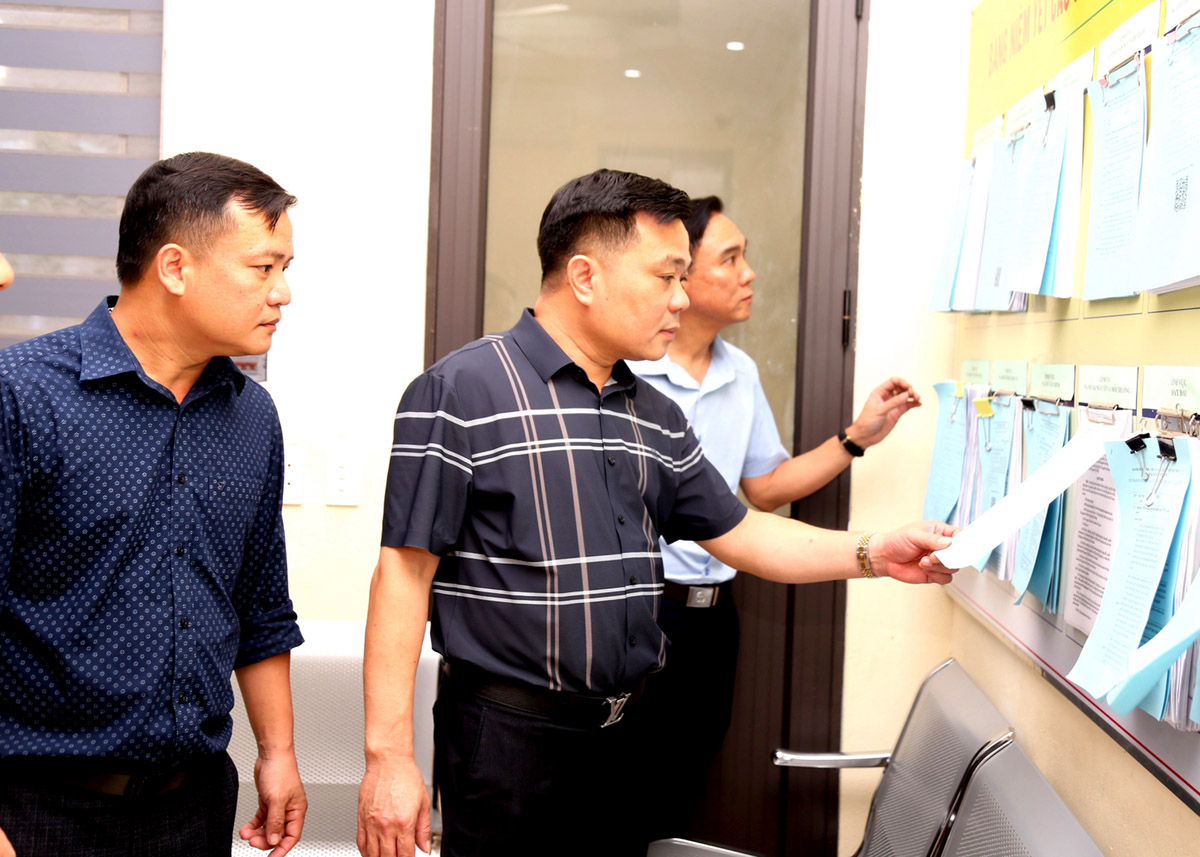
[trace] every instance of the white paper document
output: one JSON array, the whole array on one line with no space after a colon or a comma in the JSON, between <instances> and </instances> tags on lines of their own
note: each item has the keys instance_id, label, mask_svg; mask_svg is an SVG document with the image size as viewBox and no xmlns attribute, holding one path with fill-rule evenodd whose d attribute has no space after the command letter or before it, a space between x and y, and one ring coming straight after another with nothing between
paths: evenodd
<instances>
[{"instance_id":1,"label":"white paper document","mask_svg":"<svg viewBox=\"0 0 1200 857\"><path fill-rule=\"evenodd\" d=\"M1081 431L1064 447L1028 478L976 520L956 535L951 546L935 553L944 566L955 569L969 566L980 556L989 552L1015 532L1077 480L1104 452L1103 440L1098 434Z\"/></svg>"},{"instance_id":2,"label":"white paper document","mask_svg":"<svg viewBox=\"0 0 1200 857\"><path fill-rule=\"evenodd\" d=\"M1132 276L1132 246L1137 209L1144 147L1147 103L1144 67L1140 53L1105 81L1093 81L1088 87L1089 104L1092 110L1093 152L1084 299L1092 300L1131 295L1138 291Z\"/></svg>"},{"instance_id":3,"label":"white paper document","mask_svg":"<svg viewBox=\"0 0 1200 857\"><path fill-rule=\"evenodd\" d=\"M973 384L969 383L962 386L964 400L963 405L967 413L966 426L966 440L958 501L949 523L955 526L964 526L978 517L980 511L981 485L982 472L979 439L980 419L977 411L973 404L974 400L986 397L991 390L987 383Z\"/></svg>"},{"instance_id":4,"label":"white paper document","mask_svg":"<svg viewBox=\"0 0 1200 857\"><path fill-rule=\"evenodd\" d=\"M980 460L980 481L978 514L984 513L1005 496L1011 480L1013 485L1020 480L1020 473L1011 474L1015 428L1021 407L1015 395L1003 395L979 400L976 404L978 419L978 452ZM992 556L993 548L989 548L987 552L972 562L973 566L982 571Z\"/></svg>"},{"instance_id":5,"label":"white paper document","mask_svg":"<svg viewBox=\"0 0 1200 857\"><path fill-rule=\"evenodd\" d=\"M1076 485L1071 526L1074 535L1066 562L1065 581L1067 594L1064 615L1068 624L1090 634L1097 615L1110 571L1119 525L1119 511L1116 501L1116 494L1106 457L1100 456ZM1098 411L1081 407L1078 416L1079 431L1089 430L1105 441L1124 440L1132 435L1133 414L1132 410Z\"/></svg>"},{"instance_id":6,"label":"white paper document","mask_svg":"<svg viewBox=\"0 0 1200 857\"><path fill-rule=\"evenodd\" d=\"M1157 438L1147 438L1145 456L1134 453L1124 441L1106 443L1105 450L1116 491L1121 523L1113 565L1093 628L1067 678L1098 699L1127 677L1129 657L1140 644L1179 519L1192 472L1186 443L1172 444L1174 459L1161 456Z\"/></svg>"}]
</instances>

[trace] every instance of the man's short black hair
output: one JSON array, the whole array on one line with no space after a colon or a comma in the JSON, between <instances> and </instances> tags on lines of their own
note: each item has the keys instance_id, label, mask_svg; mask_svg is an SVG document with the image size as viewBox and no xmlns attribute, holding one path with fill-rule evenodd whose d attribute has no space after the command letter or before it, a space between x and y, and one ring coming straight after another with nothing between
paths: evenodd
<instances>
[{"instance_id":1,"label":"man's short black hair","mask_svg":"<svg viewBox=\"0 0 1200 857\"><path fill-rule=\"evenodd\" d=\"M660 180L629 172L602 169L568 182L555 192L542 216L537 243L544 282L574 255L595 248L611 251L623 248L635 234L637 213L644 212L663 224L686 217L690 209L687 194Z\"/></svg>"},{"instance_id":2,"label":"man's short black hair","mask_svg":"<svg viewBox=\"0 0 1200 857\"><path fill-rule=\"evenodd\" d=\"M161 247L169 243L180 243L199 256L207 251L213 239L233 225L227 207L231 200L264 218L272 231L285 211L296 203L296 199L265 173L250 164L218 154L191 152L158 161L143 172L128 191L119 226L119 240L116 264L118 278L123 285L133 285L141 279Z\"/></svg>"},{"instance_id":3,"label":"man's short black hair","mask_svg":"<svg viewBox=\"0 0 1200 857\"><path fill-rule=\"evenodd\" d=\"M723 204L720 198L714 195L690 200L691 212L683 221L689 237L689 247L693 260L712 216L723 211Z\"/></svg>"}]
</instances>

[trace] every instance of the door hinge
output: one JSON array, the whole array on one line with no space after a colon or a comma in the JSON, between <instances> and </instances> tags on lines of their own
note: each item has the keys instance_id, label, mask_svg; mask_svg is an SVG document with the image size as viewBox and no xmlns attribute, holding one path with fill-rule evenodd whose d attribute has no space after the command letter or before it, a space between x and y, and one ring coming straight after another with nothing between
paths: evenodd
<instances>
[{"instance_id":1,"label":"door hinge","mask_svg":"<svg viewBox=\"0 0 1200 857\"><path fill-rule=\"evenodd\" d=\"M843 291L842 335L842 345L843 349L849 348L850 338L851 312L851 292L848 288Z\"/></svg>"}]
</instances>

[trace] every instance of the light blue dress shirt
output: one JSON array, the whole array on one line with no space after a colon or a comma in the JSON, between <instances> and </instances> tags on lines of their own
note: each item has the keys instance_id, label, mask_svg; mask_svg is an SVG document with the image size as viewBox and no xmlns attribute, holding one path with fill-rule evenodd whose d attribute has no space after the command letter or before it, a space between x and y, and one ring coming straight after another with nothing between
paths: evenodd
<instances>
[{"instance_id":1,"label":"light blue dress shirt","mask_svg":"<svg viewBox=\"0 0 1200 857\"><path fill-rule=\"evenodd\" d=\"M717 337L713 342L711 363L703 382L699 383L667 356L655 361L628 361L629 367L646 381L678 404L689 421L703 448L705 455L735 493L741 479L765 475L790 458L781 441L754 362L745 352ZM712 556L695 542L679 540L671 544L662 543L665 576L668 580L688 585L721 583L733 578L737 571Z\"/></svg>"}]
</instances>

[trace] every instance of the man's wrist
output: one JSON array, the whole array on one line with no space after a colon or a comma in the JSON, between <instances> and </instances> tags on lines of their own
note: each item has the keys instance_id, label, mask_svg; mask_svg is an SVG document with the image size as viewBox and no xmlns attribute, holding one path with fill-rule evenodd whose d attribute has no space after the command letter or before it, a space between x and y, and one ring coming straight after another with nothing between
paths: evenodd
<instances>
[{"instance_id":1,"label":"man's wrist","mask_svg":"<svg viewBox=\"0 0 1200 857\"><path fill-rule=\"evenodd\" d=\"M295 754L294 743L284 744L265 744L259 743L257 750L258 758L265 760L277 759L289 756L294 758Z\"/></svg>"},{"instance_id":2,"label":"man's wrist","mask_svg":"<svg viewBox=\"0 0 1200 857\"><path fill-rule=\"evenodd\" d=\"M855 430L852 425L849 430L844 429L840 430L837 436L840 444L848 453L854 457L862 457L865 452L864 447L858 444L851 433Z\"/></svg>"}]
</instances>

